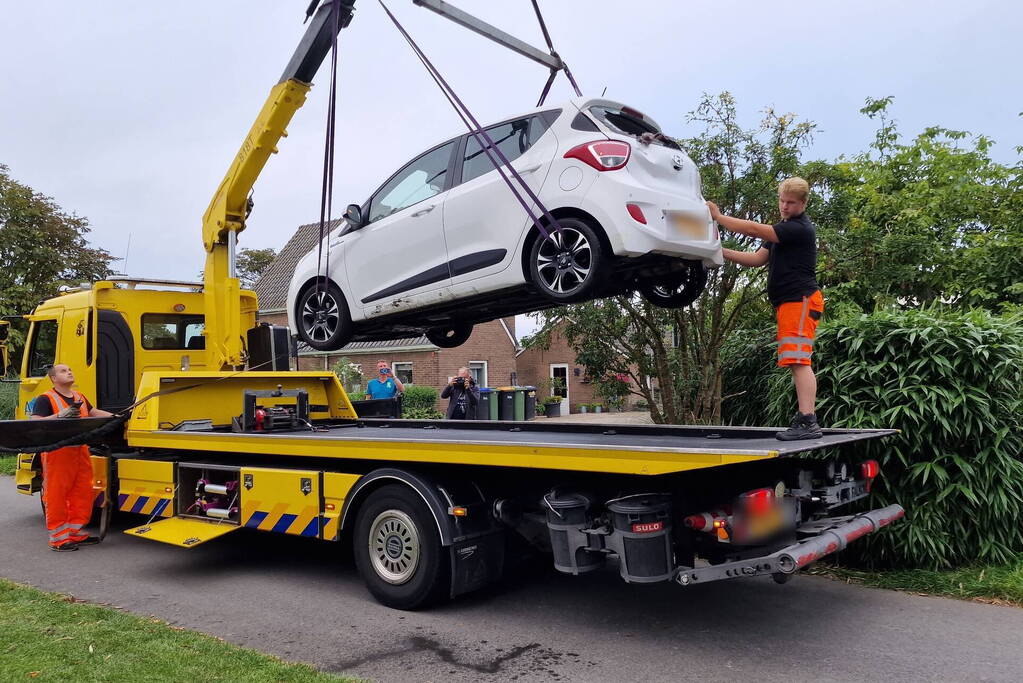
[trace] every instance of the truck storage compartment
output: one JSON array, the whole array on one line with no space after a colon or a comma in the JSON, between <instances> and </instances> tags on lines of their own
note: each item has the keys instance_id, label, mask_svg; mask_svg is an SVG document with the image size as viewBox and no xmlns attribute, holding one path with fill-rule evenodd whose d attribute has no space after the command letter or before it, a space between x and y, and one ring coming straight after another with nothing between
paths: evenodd
<instances>
[{"instance_id":1,"label":"truck storage compartment","mask_svg":"<svg viewBox=\"0 0 1023 683\"><path fill-rule=\"evenodd\" d=\"M178 516L221 521L235 525L239 524L240 510L240 468L220 465L181 463L178 467Z\"/></svg>"},{"instance_id":2,"label":"truck storage compartment","mask_svg":"<svg viewBox=\"0 0 1023 683\"><path fill-rule=\"evenodd\" d=\"M620 557L620 574L627 583L648 583L670 580L674 571L671 535L672 525L671 513L672 509L670 496L663 494L641 494L608 501L607 506L613 529L606 542L608 547Z\"/></svg>"},{"instance_id":3,"label":"truck storage compartment","mask_svg":"<svg viewBox=\"0 0 1023 683\"><path fill-rule=\"evenodd\" d=\"M559 571L575 575L592 571L604 565L606 557L599 547L595 548L591 547L591 538L593 543L600 543L600 537L584 533L583 529L593 526L590 511L592 507L592 500L582 493L559 493L553 491L544 497L547 515L547 524L550 535L555 567Z\"/></svg>"}]
</instances>

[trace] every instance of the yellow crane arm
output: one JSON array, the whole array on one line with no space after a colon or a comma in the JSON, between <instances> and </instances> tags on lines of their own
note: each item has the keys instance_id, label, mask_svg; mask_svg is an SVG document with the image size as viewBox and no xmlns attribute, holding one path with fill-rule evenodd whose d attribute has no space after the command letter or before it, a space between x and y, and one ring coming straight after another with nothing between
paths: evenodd
<instances>
[{"instance_id":1,"label":"yellow crane arm","mask_svg":"<svg viewBox=\"0 0 1023 683\"><path fill-rule=\"evenodd\" d=\"M320 5L279 82L274 86L234 159L203 217L203 242L207 255L204 273L204 292L206 343L209 367L225 369L242 367L245 363L240 304L240 285L235 270L236 234L244 230L248 207L248 195L271 154L276 153L278 141L287 135L286 128L296 111L303 105L315 74L334 41L335 31L347 26L352 19L354 0L324 0Z\"/></svg>"}]
</instances>

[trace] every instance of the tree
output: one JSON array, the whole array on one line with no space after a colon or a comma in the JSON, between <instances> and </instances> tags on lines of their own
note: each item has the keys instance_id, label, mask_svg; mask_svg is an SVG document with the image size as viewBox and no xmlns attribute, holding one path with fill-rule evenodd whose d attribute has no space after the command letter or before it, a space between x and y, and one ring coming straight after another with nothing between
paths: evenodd
<instances>
[{"instance_id":1,"label":"tree","mask_svg":"<svg viewBox=\"0 0 1023 683\"><path fill-rule=\"evenodd\" d=\"M273 248L257 249L242 248L238 255L236 263L236 271L243 288L249 289L253 288L255 284L266 269L274 260L277 254Z\"/></svg>"},{"instance_id":2,"label":"tree","mask_svg":"<svg viewBox=\"0 0 1023 683\"><path fill-rule=\"evenodd\" d=\"M563 323L563 331L590 375L597 379L622 374L630 376L630 392L646 399L653 420L658 423L720 422L723 393L722 350L727 339L739 328L769 325L771 312L764 296L763 269L747 270L729 264L710 272L706 291L691 308L676 310L659 309L636 296L624 296L541 312L537 315L548 324ZM801 152L810 141L816 125L767 109L758 127L747 130L739 124L734 98L727 92L714 97L706 96L688 120L703 125L703 133L680 142L700 169L704 196L717 202L727 214L764 223L777 221L777 184L790 175L803 175L815 190L826 189L835 177L835 169L827 162L800 163ZM834 212L828 192L816 192L810 207L828 221ZM751 238L725 234L722 239L726 247L748 250L758 246Z\"/></svg>"},{"instance_id":3,"label":"tree","mask_svg":"<svg viewBox=\"0 0 1023 683\"><path fill-rule=\"evenodd\" d=\"M832 301L847 301L866 312L893 304L911 309L933 302L964 306L998 307L1023 303L1023 161L1011 167L993 161L990 155L994 143L988 138L933 125L906 143L888 112L893 98L868 99L861 112L880 123L870 150L837 164L834 187L835 204L847 216L820 231L823 248L822 281Z\"/></svg>"},{"instance_id":4,"label":"tree","mask_svg":"<svg viewBox=\"0 0 1023 683\"><path fill-rule=\"evenodd\" d=\"M105 250L89 246L86 237L90 230L87 218L64 212L52 199L10 178L8 166L0 165L0 315L15 315L29 313L38 301L55 295L60 286L92 281L109 276L111 272L108 266L112 258Z\"/></svg>"}]
</instances>

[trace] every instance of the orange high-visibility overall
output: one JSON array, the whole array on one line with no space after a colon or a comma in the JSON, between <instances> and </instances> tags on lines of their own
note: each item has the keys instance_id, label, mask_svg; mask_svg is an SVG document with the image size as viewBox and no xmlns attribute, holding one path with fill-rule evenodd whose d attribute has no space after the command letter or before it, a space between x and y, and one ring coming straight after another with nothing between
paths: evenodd
<instances>
[{"instance_id":1,"label":"orange high-visibility overall","mask_svg":"<svg viewBox=\"0 0 1023 683\"><path fill-rule=\"evenodd\" d=\"M50 546L60 546L86 539L89 535L82 530L91 517L95 495L92 486L92 469L88 446L81 445L67 447L42 454L43 472L43 486L42 497L44 504ZM69 406L66 400L55 391L48 391L43 396L48 397L55 415ZM88 417L85 398L79 393L72 390L73 400L81 402L80 417Z\"/></svg>"}]
</instances>

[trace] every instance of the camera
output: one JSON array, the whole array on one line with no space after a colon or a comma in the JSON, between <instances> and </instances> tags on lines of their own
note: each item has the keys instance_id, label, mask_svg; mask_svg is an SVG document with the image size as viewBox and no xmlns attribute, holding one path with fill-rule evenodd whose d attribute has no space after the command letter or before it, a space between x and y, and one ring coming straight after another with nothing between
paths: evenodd
<instances>
[{"instance_id":1,"label":"camera","mask_svg":"<svg viewBox=\"0 0 1023 683\"><path fill-rule=\"evenodd\" d=\"M455 386L462 388L466 387L467 380L463 377L456 377L453 381Z\"/></svg>"}]
</instances>

